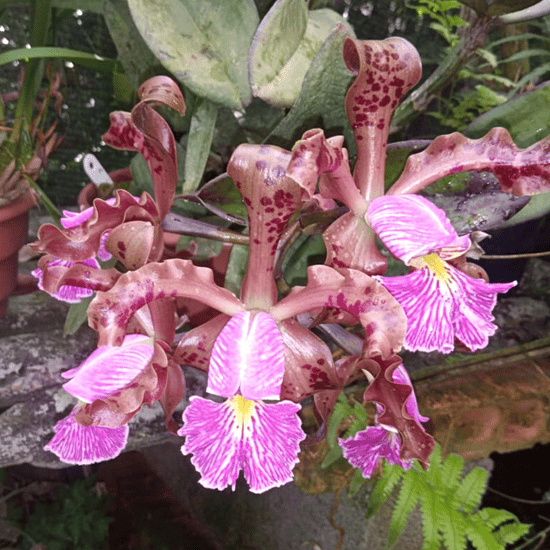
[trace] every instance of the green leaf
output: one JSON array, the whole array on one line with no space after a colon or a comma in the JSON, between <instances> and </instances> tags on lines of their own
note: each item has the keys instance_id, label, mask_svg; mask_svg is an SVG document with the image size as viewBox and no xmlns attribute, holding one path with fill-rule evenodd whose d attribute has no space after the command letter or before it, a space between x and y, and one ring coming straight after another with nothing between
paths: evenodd
<instances>
[{"instance_id":1,"label":"green leaf","mask_svg":"<svg viewBox=\"0 0 550 550\"><path fill-rule=\"evenodd\" d=\"M24 61L29 59L52 58L61 58L92 69L102 72L113 72L120 64L119 60L101 57L97 55L61 47L35 47L33 48L20 48L7 51L0 54L0 65L11 63L15 61Z\"/></svg>"},{"instance_id":2,"label":"green leaf","mask_svg":"<svg viewBox=\"0 0 550 550\"><path fill-rule=\"evenodd\" d=\"M184 178L182 193L190 193L196 191L202 179L205 168L210 151L218 110L218 106L206 99L199 99L195 103L191 120L190 128L187 140L187 147L185 159Z\"/></svg>"},{"instance_id":3,"label":"green leaf","mask_svg":"<svg viewBox=\"0 0 550 550\"><path fill-rule=\"evenodd\" d=\"M67 312L64 325L64 335L73 335L87 320L87 310L90 303L93 298L93 295L88 298L86 298L77 303L71 304Z\"/></svg>"},{"instance_id":4,"label":"green leaf","mask_svg":"<svg viewBox=\"0 0 550 550\"><path fill-rule=\"evenodd\" d=\"M441 475L441 480L450 493L456 491L459 485L464 463L464 459L459 455L450 453L443 464Z\"/></svg>"},{"instance_id":5,"label":"green leaf","mask_svg":"<svg viewBox=\"0 0 550 550\"><path fill-rule=\"evenodd\" d=\"M386 462L383 467L383 476L378 479L369 497L366 513L366 518L367 520L373 516L380 508L388 498L398 482L402 479L405 470L398 465L390 465Z\"/></svg>"},{"instance_id":6,"label":"green leaf","mask_svg":"<svg viewBox=\"0 0 550 550\"><path fill-rule=\"evenodd\" d=\"M255 35L250 53L249 64L250 81L253 95L260 98L273 105L280 107L291 107L299 96L306 73L319 49L337 24L347 25L345 19L334 11L329 9L316 10L308 12L304 0L279 0L265 17Z\"/></svg>"},{"instance_id":7,"label":"green leaf","mask_svg":"<svg viewBox=\"0 0 550 550\"><path fill-rule=\"evenodd\" d=\"M480 468L474 468L465 476L454 495L454 499L462 504L464 511L471 513L479 503L486 489L487 473L486 471Z\"/></svg>"},{"instance_id":8,"label":"green leaf","mask_svg":"<svg viewBox=\"0 0 550 550\"><path fill-rule=\"evenodd\" d=\"M196 94L218 104L240 110L250 102L251 96L248 81L247 59L251 42L259 20L256 8L252 0L129 0L130 9L137 28L156 58L183 84Z\"/></svg>"},{"instance_id":9,"label":"green leaf","mask_svg":"<svg viewBox=\"0 0 550 550\"><path fill-rule=\"evenodd\" d=\"M286 116L275 128L267 140L282 140L288 144L294 143L304 131L315 125L320 125L330 134L337 133L345 135L350 155L354 156L355 146L353 134L345 113L344 102L348 87L352 77L345 67L342 56L343 43L346 37L353 36L352 32L343 25L338 25L324 42L309 68L304 79L301 92L294 105Z\"/></svg>"},{"instance_id":10,"label":"green leaf","mask_svg":"<svg viewBox=\"0 0 550 550\"><path fill-rule=\"evenodd\" d=\"M231 252L230 257L225 276L224 287L233 292L236 296L240 295L242 281L247 268L249 247L241 245L233 245Z\"/></svg>"},{"instance_id":11,"label":"green leaf","mask_svg":"<svg viewBox=\"0 0 550 550\"><path fill-rule=\"evenodd\" d=\"M215 214L234 223L242 225L246 225L247 214L246 207L239 192L231 178L225 173L215 178L204 185L195 193L195 197L200 201L203 206Z\"/></svg>"},{"instance_id":12,"label":"green leaf","mask_svg":"<svg viewBox=\"0 0 550 550\"><path fill-rule=\"evenodd\" d=\"M118 58L121 62L132 87L137 90L141 83L149 77L159 73L161 66L139 33L133 20L126 0L105 0L103 14L111 37L116 46Z\"/></svg>"}]
</instances>

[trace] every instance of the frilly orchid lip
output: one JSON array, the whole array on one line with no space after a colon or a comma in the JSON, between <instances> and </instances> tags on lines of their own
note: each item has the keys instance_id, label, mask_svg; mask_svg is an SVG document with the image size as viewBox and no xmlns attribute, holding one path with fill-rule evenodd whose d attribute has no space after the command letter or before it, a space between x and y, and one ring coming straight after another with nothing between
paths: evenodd
<instances>
[{"instance_id":1,"label":"frilly orchid lip","mask_svg":"<svg viewBox=\"0 0 550 550\"><path fill-rule=\"evenodd\" d=\"M58 421L55 427L55 435L52 439L43 449L53 452L65 463L82 465L95 463L115 458L125 447L128 437L129 429L127 425L114 428L95 426L84 426L75 421L74 416L78 409L74 409L70 415Z\"/></svg>"},{"instance_id":2,"label":"frilly orchid lip","mask_svg":"<svg viewBox=\"0 0 550 550\"><path fill-rule=\"evenodd\" d=\"M87 298L93 295L93 291L90 289L72 285L61 285L53 296L56 299L70 303L79 303L82 299ZM68 260L56 259L50 262L49 266L62 266L68 268L78 263L96 269L101 268L95 258L91 258L80 262L73 262ZM38 268L31 272L33 276L38 279L37 285L40 290L46 291L42 283L43 275L42 269Z\"/></svg>"},{"instance_id":3,"label":"frilly orchid lip","mask_svg":"<svg viewBox=\"0 0 550 550\"><path fill-rule=\"evenodd\" d=\"M345 440L339 438L339 443L342 447L344 456L352 466L359 468L365 478L370 478L374 472L380 459L384 458L391 464L398 464L407 471L412 465L412 460L400 458L402 443L398 431L393 427L378 422L378 418L383 412L383 408L377 402L376 424L358 432L352 437ZM395 383L406 385L411 388L411 393L406 402L405 408L407 413L417 424L424 431L422 424L430 419L420 414L416 398L410 378L403 364L399 364L392 373L392 378Z\"/></svg>"},{"instance_id":4,"label":"frilly orchid lip","mask_svg":"<svg viewBox=\"0 0 550 550\"><path fill-rule=\"evenodd\" d=\"M273 316L263 312L242 311L233 316L220 332L214 344L210 362L207 391L228 398L224 403L216 403L194 395L183 415L184 426L177 433L187 439L182 447L182 454L193 454L192 462L201 475L200 483L206 487L221 490L230 485L234 488L241 469L252 491L259 493L292 481L292 469L298 460L299 442L305 438L297 415L300 405L287 401L270 404L263 403L262 399L279 399L285 366L285 357L283 340Z\"/></svg>"}]
</instances>

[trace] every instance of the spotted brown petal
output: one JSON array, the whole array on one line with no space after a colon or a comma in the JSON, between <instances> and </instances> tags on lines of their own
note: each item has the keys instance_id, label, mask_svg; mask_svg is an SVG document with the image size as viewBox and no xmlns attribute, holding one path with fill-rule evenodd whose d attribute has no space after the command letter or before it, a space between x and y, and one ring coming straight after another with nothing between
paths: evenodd
<instances>
[{"instance_id":1,"label":"spotted brown petal","mask_svg":"<svg viewBox=\"0 0 550 550\"><path fill-rule=\"evenodd\" d=\"M331 308L336 311L340 310L346 314L350 314L362 324L365 334L365 348L369 357L380 355L386 358L401 349L404 341L406 329L406 317L400 305L376 280L359 271L351 269L342 269L336 270L326 266L317 265L308 268L308 284L304 287L294 287L290 294L273 307L270 312L277 321L293 317L302 312L313 311L319 308Z\"/></svg>"},{"instance_id":2,"label":"spotted brown petal","mask_svg":"<svg viewBox=\"0 0 550 550\"><path fill-rule=\"evenodd\" d=\"M381 358L375 358L370 369L375 378L365 392L364 399L382 405L384 409L383 413L378 415L377 420L379 424L396 427L400 434L402 439L401 456L402 460L418 459L426 468L431 454L435 445L433 438L425 432L421 425L407 413L407 402L413 391L412 386L394 381L393 373L403 361L397 356L393 356L385 360Z\"/></svg>"},{"instance_id":3,"label":"spotted brown petal","mask_svg":"<svg viewBox=\"0 0 550 550\"><path fill-rule=\"evenodd\" d=\"M52 224L43 224L38 233L38 240L31 245L34 250L47 253L62 259L74 261L82 261L96 256L100 248L102 235L106 232L118 226L126 221L141 220L154 224L160 221L158 208L150 195L144 193L137 203L134 196L124 190L118 190L115 202L111 204L106 201L99 199L94 200L94 212L85 222L77 226L65 229L61 229Z\"/></svg>"},{"instance_id":4,"label":"spotted brown petal","mask_svg":"<svg viewBox=\"0 0 550 550\"><path fill-rule=\"evenodd\" d=\"M197 300L229 315L233 315L243 310L242 302L229 291L215 284L212 269L195 266L190 260L170 259L160 263L148 264L138 270L125 273L108 292L98 292L88 309L89 325L99 333L98 345L121 345L127 325L136 311L145 305L159 299L180 297Z\"/></svg>"},{"instance_id":5,"label":"spotted brown petal","mask_svg":"<svg viewBox=\"0 0 550 550\"><path fill-rule=\"evenodd\" d=\"M386 155L386 147L389 131L389 122L398 104L406 92L420 80L422 67L420 57L414 46L403 38L393 37L384 40L376 41L362 41L349 38L345 40L343 53L344 61L349 71L357 75L347 94L345 103L347 115L355 135L357 147L357 160L354 174L354 178L362 196L368 200L383 193L384 174Z\"/></svg>"},{"instance_id":6,"label":"spotted brown petal","mask_svg":"<svg viewBox=\"0 0 550 550\"><path fill-rule=\"evenodd\" d=\"M415 193L438 179L451 174L472 170L492 172L498 179L503 190L517 196L532 195L550 191L550 137L522 150L516 146L507 130L503 128L494 128L483 137L478 139L470 139L458 133L438 137L423 151L410 156L401 175L388 192L390 194Z\"/></svg>"}]
</instances>

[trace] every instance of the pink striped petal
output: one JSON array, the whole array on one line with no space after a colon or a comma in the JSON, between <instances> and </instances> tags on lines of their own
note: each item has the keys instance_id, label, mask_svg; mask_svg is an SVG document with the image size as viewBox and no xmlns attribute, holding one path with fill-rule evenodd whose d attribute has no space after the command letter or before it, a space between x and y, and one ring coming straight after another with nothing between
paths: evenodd
<instances>
[{"instance_id":1,"label":"pink striped petal","mask_svg":"<svg viewBox=\"0 0 550 550\"><path fill-rule=\"evenodd\" d=\"M83 426L74 420L75 409L70 415L57 422L55 429L55 435L52 439L43 449L50 451L57 455L63 462L71 464L89 464L111 459L119 455L126 445L129 429L127 425L114 428L109 428L94 426Z\"/></svg>"},{"instance_id":2,"label":"pink striped petal","mask_svg":"<svg viewBox=\"0 0 550 550\"><path fill-rule=\"evenodd\" d=\"M141 335L126 335L122 346L100 346L78 367L62 374L66 378L72 379L63 385L65 390L83 402L90 403L97 399L103 399L115 394L130 385L144 370L149 364L154 354L154 340Z\"/></svg>"},{"instance_id":3,"label":"pink striped petal","mask_svg":"<svg viewBox=\"0 0 550 550\"><path fill-rule=\"evenodd\" d=\"M442 256L446 259L459 256L468 250L470 244L469 235L459 237L443 211L421 196L415 195L399 195L397 196L384 196L373 200L369 205L366 216L369 223L387 248L398 258L408 265L413 258L419 257L448 248L452 249L452 255L446 254Z\"/></svg>"},{"instance_id":4,"label":"pink striped petal","mask_svg":"<svg viewBox=\"0 0 550 550\"><path fill-rule=\"evenodd\" d=\"M242 311L232 317L219 334L213 346L208 374L208 392L224 397L230 397L239 392L246 398L251 400L268 399L279 400L285 365L285 354L282 336L273 317L265 312Z\"/></svg>"},{"instance_id":5,"label":"pink striped petal","mask_svg":"<svg viewBox=\"0 0 550 550\"><path fill-rule=\"evenodd\" d=\"M407 319L407 332L404 347L412 351L439 351L447 354L453 351L455 337L472 351L485 347L497 328L493 321L492 311L496 303L498 293L508 292L517 282L497 284L487 283L481 279L472 278L445 262L446 277L438 277L427 267L400 277L379 277L380 281L404 309Z\"/></svg>"},{"instance_id":6,"label":"pink striped petal","mask_svg":"<svg viewBox=\"0 0 550 550\"><path fill-rule=\"evenodd\" d=\"M287 401L274 404L266 404L259 402L247 401L245 413L239 415L236 400L246 401L240 395L223 403L215 403L199 397L193 396L183 415L184 426L178 431L178 435L187 437L185 443L182 447L182 454L193 454L191 461L201 476L200 484L208 488L222 490L229 485L234 489L240 470L242 470L252 492L260 493L272 488L280 486L292 480L292 469L298 460L299 443L305 438L297 413L301 406Z\"/></svg>"},{"instance_id":7,"label":"pink striped petal","mask_svg":"<svg viewBox=\"0 0 550 550\"><path fill-rule=\"evenodd\" d=\"M371 477L380 459L384 458L391 464L398 464L402 467L407 470L412 466L412 460L400 460L401 441L397 431L389 430L382 425L368 427L364 430L358 432L352 437L345 440L339 438L339 444L342 448L344 456L352 466L361 470L363 476L367 479Z\"/></svg>"}]
</instances>

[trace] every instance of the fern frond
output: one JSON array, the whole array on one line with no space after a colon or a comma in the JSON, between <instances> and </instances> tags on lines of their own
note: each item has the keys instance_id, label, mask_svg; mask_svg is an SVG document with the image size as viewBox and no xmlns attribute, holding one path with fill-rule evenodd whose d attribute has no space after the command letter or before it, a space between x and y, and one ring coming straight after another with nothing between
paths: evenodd
<instances>
[{"instance_id":1,"label":"fern frond","mask_svg":"<svg viewBox=\"0 0 550 550\"><path fill-rule=\"evenodd\" d=\"M397 465L390 465L385 462L383 469L383 476L378 479L370 495L366 512L366 519L368 519L376 513L388 498L391 493L406 471Z\"/></svg>"},{"instance_id":2,"label":"fern frond","mask_svg":"<svg viewBox=\"0 0 550 550\"><path fill-rule=\"evenodd\" d=\"M420 500L424 539L423 550L438 550L442 545L447 550L466 550L468 540L479 550L505 550L507 544L514 543L528 532L530 526L520 523L513 514L507 511L490 508L475 511L479 505L486 486L487 472L476 467L461 480L464 461L460 456L450 454L443 462L441 456L441 447L437 445L430 459L430 465L426 473L416 460L410 470L406 471L397 465L384 465L384 477L378 480L371 494L367 511L367 518L371 517L389 496L400 480L401 482L389 529L388 544L390 548L396 543L406 524L408 517Z\"/></svg>"},{"instance_id":3,"label":"fern frond","mask_svg":"<svg viewBox=\"0 0 550 550\"><path fill-rule=\"evenodd\" d=\"M403 476L399 493L392 516L388 537L388 547L390 548L394 546L402 532L407 522L409 515L415 507L419 499L418 487L416 487L417 481L414 472Z\"/></svg>"},{"instance_id":4,"label":"fern frond","mask_svg":"<svg viewBox=\"0 0 550 550\"><path fill-rule=\"evenodd\" d=\"M471 513L478 507L486 488L486 484L488 475L486 471L480 468L474 468L466 475L457 489L454 495L454 499L462 504L462 509L467 513Z\"/></svg>"}]
</instances>

